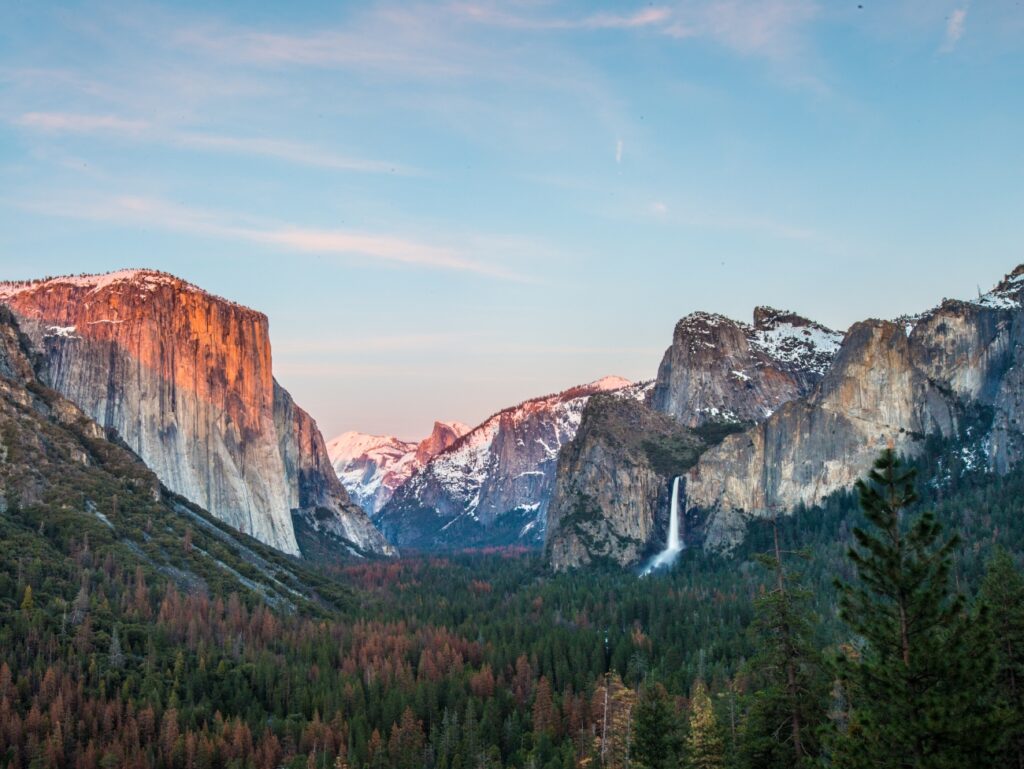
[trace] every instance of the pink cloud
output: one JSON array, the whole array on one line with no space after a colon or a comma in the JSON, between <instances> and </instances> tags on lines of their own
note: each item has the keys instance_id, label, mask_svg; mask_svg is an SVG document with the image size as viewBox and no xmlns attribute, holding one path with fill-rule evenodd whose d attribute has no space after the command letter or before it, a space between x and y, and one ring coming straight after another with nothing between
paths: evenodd
<instances>
[{"instance_id":1,"label":"pink cloud","mask_svg":"<svg viewBox=\"0 0 1024 769\"><path fill-rule=\"evenodd\" d=\"M505 280L523 282L530 279L495 264L471 259L456 249L394 236L344 230L307 228L252 220L179 205L158 199L135 196L121 196L89 200L55 200L20 202L22 208L47 215L142 226L249 242L296 252L341 256L361 256L383 262L470 273Z\"/></svg>"}]
</instances>

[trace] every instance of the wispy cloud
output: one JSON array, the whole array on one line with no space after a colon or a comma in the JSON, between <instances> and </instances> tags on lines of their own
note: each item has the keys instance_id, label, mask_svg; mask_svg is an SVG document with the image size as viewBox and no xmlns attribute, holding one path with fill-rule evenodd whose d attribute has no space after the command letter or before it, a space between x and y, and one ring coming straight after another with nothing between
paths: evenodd
<instances>
[{"instance_id":1,"label":"wispy cloud","mask_svg":"<svg viewBox=\"0 0 1024 769\"><path fill-rule=\"evenodd\" d=\"M636 211L642 211L649 222L653 216L664 225L729 232L747 232L782 240L816 242L826 246L829 240L815 229L779 219L772 215L755 211L729 211L724 204L710 205L708 201L667 200L657 199L651 201L637 201Z\"/></svg>"},{"instance_id":2,"label":"wispy cloud","mask_svg":"<svg viewBox=\"0 0 1024 769\"><path fill-rule=\"evenodd\" d=\"M184 25L175 30L169 41L177 47L205 53L225 61L267 66L282 66L361 69L421 77L452 76L473 73L467 56L466 45L451 34L450 26L445 24L444 13L433 6L410 6L405 7L375 8L371 6L351 15L343 24L310 31L283 32L213 23Z\"/></svg>"},{"instance_id":3,"label":"wispy cloud","mask_svg":"<svg viewBox=\"0 0 1024 769\"><path fill-rule=\"evenodd\" d=\"M622 139L618 139L616 143L615 156L615 162L620 165L622 161L624 147L624 143Z\"/></svg>"},{"instance_id":4,"label":"wispy cloud","mask_svg":"<svg viewBox=\"0 0 1024 769\"><path fill-rule=\"evenodd\" d=\"M111 133L136 136L148 129L149 125L146 121L127 119L112 115L98 115L46 112L26 112L13 120L16 125L49 133Z\"/></svg>"},{"instance_id":5,"label":"wispy cloud","mask_svg":"<svg viewBox=\"0 0 1024 769\"><path fill-rule=\"evenodd\" d=\"M419 172L403 164L364 159L341 155L318 147L291 141L274 139L230 136L191 132L175 132L167 137L170 142L180 146L202 150L217 151L266 157L319 168L377 173L415 174Z\"/></svg>"},{"instance_id":6,"label":"wispy cloud","mask_svg":"<svg viewBox=\"0 0 1024 769\"><path fill-rule=\"evenodd\" d=\"M707 39L740 55L782 61L789 60L801 53L804 46L804 28L818 16L820 11L818 4L812 0L715 0L707 3L684 3L664 30L665 34L680 39Z\"/></svg>"},{"instance_id":7,"label":"wispy cloud","mask_svg":"<svg viewBox=\"0 0 1024 769\"><path fill-rule=\"evenodd\" d=\"M403 164L349 157L321 148L303 143L272 138L228 136L211 133L170 129L148 121L117 116L60 112L27 112L16 117L12 122L24 129L50 134L86 134L125 138L134 141L159 143L168 146L210 152L220 152L264 157L319 168L375 173L389 173L410 174L416 172Z\"/></svg>"},{"instance_id":8,"label":"wispy cloud","mask_svg":"<svg viewBox=\"0 0 1024 769\"><path fill-rule=\"evenodd\" d=\"M508 13L493 6L479 4L457 3L449 7L455 14L487 25L515 29L554 30L592 29L633 29L663 24L672 17L671 9L664 7L652 7L630 14L617 14L603 13L577 18L559 18L522 16Z\"/></svg>"},{"instance_id":9,"label":"wispy cloud","mask_svg":"<svg viewBox=\"0 0 1024 769\"><path fill-rule=\"evenodd\" d=\"M473 259L457 249L393 236L346 230L309 228L265 222L187 207L148 197L121 196L106 198L65 200L7 201L24 209L47 215L139 226L238 240L293 252L331 256L362 257L386 263L469 273L502 280L529 282L528 277L506 269L500 265Z\"/></svg>"},{"instance_id":10,"label":"wispy cloud","mask_svg":"<svg viewBox=\"0 0 1024 769\"><path fill-rule=\"evenodd\" d=\"M965 7L953 10L947 20L944 40L941 49L944 52L951 52L957 45L965 33L968 9L965 5Z\"/></svg>"},{"instance_id":11,"label":"wispy cloud","mask_svg":"<svg viewBox=\"0 0 1024 769\"><path fill-rule=\"evenodd\" d=\"M450 6L453 12L465 18L492 26L516 29L557 31L562 30L641 29L679 39L706 39L746 56L766 57L777 60L789 57L802 45L800 29L819 15L819 6L812 0L713 0L706 2L685 0L674 5L648 8L629 15L601 14L572 18L510 14L492 5L474 4L457 4Z\"/></svg>"},{"instance_id":12,"label":"wispy cloud","mask_svg":"<svg viewBox=\"0 0 1024 769\"><path fill-rule=\"evenodd\" d=\"M289 227L275 230L246 230L239 233L248 239L269 245L281 246L293 251L323 254L361 254L392 262L469 272L504 278L514 278L513 274L497 267L467 259L454 250L392 237L336 230L323 230Z\"/></svg>"}]
</instances>

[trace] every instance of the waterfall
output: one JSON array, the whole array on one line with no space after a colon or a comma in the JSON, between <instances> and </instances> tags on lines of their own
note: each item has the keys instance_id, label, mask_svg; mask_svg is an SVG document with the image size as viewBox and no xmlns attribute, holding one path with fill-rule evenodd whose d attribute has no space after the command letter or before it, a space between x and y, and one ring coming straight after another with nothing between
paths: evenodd
<instances>
[{"instance_id":1,"label":"waterfall","mask_svg":"<svg viewBox=\"0 0 1024 769\"><path fill-rule=\"evenodd\" d=\"M672 486L668 537L665 548L653 558L643 570L641 574L647 574L661 566L670 565L684 548L685 544L680 535L679 504L679 489L680 477L676 476L673 480Z\"/></svg>"},{"instance_id":2,"label":"waterfall","mask_svg":"<svg viewBox=\"0 0 1024 769\"><path fill-rule=\"evenodd\" d=\"M681 550L679 530L679 503L678 496L680 479L677 475L673 480L671 499L670 514L669 532L666 551L676 551Z\"/></svg>"}]
</instances>

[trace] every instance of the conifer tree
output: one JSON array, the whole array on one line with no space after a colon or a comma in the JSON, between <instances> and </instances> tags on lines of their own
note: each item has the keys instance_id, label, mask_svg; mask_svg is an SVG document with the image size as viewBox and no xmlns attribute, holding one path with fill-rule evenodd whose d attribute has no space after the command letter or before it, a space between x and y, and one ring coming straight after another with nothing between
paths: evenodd
<instances>
[{"instance_id":1,"label":"conifer tree","mask_svg":"<svg viewBox=\"0 0 1024 769\"><path fill-rule=\"evenodd\" d=\"M813 644L808 592L799 585L799 574L787 572L784 566L777 523L773 520L774 552L758 559L770 572L774 586L758 598L755 604L756 617L752 627L754 646L759 651L748 665L756 688L744 723L742 744L740 752L743 765L750 767L797 767L809 765L818 753L817 729L824 720L827 685L823 672L819 653Z\"/></svg>"},{"instance_id":2,"label":"conifer tree","mask_svg":"<svg viewBox=\"0 0 1024 769\"><path fill-rule=\"evenodd\" d=\"M980 603L987 613L986 634L994 656L996 683L994 693L1000 717L999 721L1004 734L996 758L998 765L1024 769L1024 578L1011 557L1005 550L999 549L990 560L979 596Z\"/></svg>"},{"instance_id":3,"label":"conifer tree","mask_svg":"<svg viewBox=\"0 0 1024 769\"><path fill-rule=\"evenodd\" d=\"M689 732L686 742L686 769L721 769L724 765L724 742L720 733L712 702L706 686L702 681L698 681L695 685L691 701L691 712L689 722Z\"/></svg>"},{"instance_id":4,"label":"conifer tree","mask_svg":"<svg viewBox=\"0 0 1024 769\"><path fill-rule=\"evenodd\" d=\"M979 765L988 744L986 711L980 704L987 684L985 654L968 646L968 623L962 598L949 588L952 553L959 540L954 536L941 542L941 527L930 512L923 512L908 523L903 520L907 510L917 499L913 470L906 469L890 448L876 460L868 479L857 483L861 506L870 527L853 529L857 546L848 552L859 577L854 584L839 584L841 615L854 635L854 646L840 660L840 683L852 702L847 730L833 742L830 762L842 767L949 768Z\"/></svg>"},{"instance_id":5,"label":"conifer tree","mask_svg":"<svg viewBox=\"0 0 1024 769\"><path fill-rule=\"evenodd\" d=\"M673 702L662 684L655 683L644 686L641 690L635 711L631 752L634 767L638 769L675 769L679 768L683 741L683 736L680 721Z\"/></svg>"},{"instance_id":6,"label":"conifer tree","mask_svg":"<svg viewBox=\"0 0 1024 769\"><path fill-rule=\"evenodd\" d=\"M30 612L34 607L34 600L31 585L27 585L25 589L20 607L23 612Z\"/></svg>"}]
</instances>

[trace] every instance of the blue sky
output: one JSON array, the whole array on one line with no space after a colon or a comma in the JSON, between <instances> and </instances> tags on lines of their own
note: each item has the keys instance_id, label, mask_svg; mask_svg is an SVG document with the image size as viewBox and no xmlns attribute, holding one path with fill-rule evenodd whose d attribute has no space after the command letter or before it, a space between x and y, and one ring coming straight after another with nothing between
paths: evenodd
<instances>
[{"instance_id":1,"label":"blue sky","mask_svg":"<svg viewBox=\"0 0 1024 769\"><path fill-rule=\"evenodd\" d=\"M6 2L0 27L0 278L147 266L167 270L270 315L277 377L332 435L349 428L419 438L436 418L475 422L503 406L608 374L650 379L679 317L702 308L747 319L757 303L791 308L840 329L866 316L891 317L986 288L1024 258L1024 7L1016 0L751 0L686 0L635 4L594 2L286 3L249 1L228 3Z\"/></svg>"}]
</instances>

